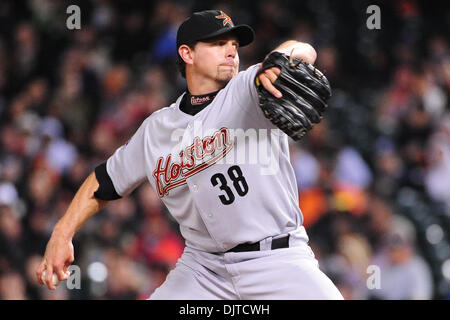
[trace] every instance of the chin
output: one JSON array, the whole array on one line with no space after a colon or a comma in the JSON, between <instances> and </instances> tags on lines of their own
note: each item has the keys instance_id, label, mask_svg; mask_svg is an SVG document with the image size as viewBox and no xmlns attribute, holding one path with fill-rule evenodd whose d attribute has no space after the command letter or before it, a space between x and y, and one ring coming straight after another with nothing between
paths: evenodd
<instances>
[{"instance_id":1,"label":"chin","mask_svg":"<svg viewBox=\"0 0 450 320\"><path fill-rule=\"evenodd\" d=\"M226 73L219 75L217 79L219 82L227 84L227 83L237 74L233 72L228 72L230 73Z\"/></svg>"}]
</instances>

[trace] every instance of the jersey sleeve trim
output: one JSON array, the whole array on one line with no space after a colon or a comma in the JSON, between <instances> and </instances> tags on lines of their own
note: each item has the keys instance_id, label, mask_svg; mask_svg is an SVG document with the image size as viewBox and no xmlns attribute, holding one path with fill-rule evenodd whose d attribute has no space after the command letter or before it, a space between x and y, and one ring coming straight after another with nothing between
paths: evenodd
<instances>
[{"instance_id":1,"label":"jersey sleeve trim","mask_svg":"<svg viewBox=\"0 0 450 320\"><path fill-rule=\"evenodd\" d=\"M114 187L113 183L110 177L107 172L106 165L106 161L95 168L95 173L97 180L99 184L99 188L94 193L95 197L101 200L108 200L106 201L114 200L122 198L116 191Z\"/></svg>"}]
</instances>

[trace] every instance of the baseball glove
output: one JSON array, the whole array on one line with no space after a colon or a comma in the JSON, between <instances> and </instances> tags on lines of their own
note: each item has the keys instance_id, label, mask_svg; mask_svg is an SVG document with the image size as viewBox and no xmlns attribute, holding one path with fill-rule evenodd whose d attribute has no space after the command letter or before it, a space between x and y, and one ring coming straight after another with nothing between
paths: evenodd
<instances>
[{"instance_id":1,"label":"baseball glove","mask_svg":"<svg viewBox=\"0 0 450 320\"><path fill-rule=\"evenodd\" d=\"M323 114L327 107L327 102L331 95L331 89L327 78L317 69L310 64L301 60L291 57L279 52L273 52L263 61L261 69L256 76L255 81L259 97L259 104L265 115L270 121L294 140L298 141L316 124L320 122ZM276 67L280 68L281 72L273 85L284 95L281 98L277 98L264 88L260 82L258 76L265 70L272 67Z\"/></svg>"}]
</instances>

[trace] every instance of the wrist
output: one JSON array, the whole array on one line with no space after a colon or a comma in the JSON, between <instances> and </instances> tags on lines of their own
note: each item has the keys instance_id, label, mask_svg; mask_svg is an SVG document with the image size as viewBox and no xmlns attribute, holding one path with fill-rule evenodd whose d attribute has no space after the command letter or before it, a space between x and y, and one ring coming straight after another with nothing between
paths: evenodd
<instances>
[{"instance_id":1,"label":"wrist","mask_svg":"<svg viewBox=\"0 0 450 320\"><path fill-rule=\"evenodd\" d=\"M53 232L52 231L52 236L64 239L68 241L71 241L75 233L75 231L70 228L62 223L62 221L59 221L55 226Z\"/></svg>"}]
</instances>

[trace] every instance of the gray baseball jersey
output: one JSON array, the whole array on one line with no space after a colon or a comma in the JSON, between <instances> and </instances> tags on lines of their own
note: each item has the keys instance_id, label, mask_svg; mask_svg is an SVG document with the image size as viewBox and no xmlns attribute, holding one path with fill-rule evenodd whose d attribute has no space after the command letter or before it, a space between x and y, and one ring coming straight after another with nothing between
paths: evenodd
<instances>
[{"instance_id":1,"label":"gray baseball jersey","mask_svg":"<svg viewBox=\"0 0 450 320\"><path fill-rule=\"evenodd\" d=\"M122 196L127 195L147 178L179 225L187 247L209 252L224 252L241 243L256 242L266 238L300 230L300 236L308 240L302 224L302 216L299 205L296 179L289 158L288 137L267 120L258 105L258 97L254 82L259 65L253 65L233 78L203 110L192 116L179 110L182 95L170 106L155 112L145 120L127 144L119 148L107 161L106 168L117 193Z\"/></svg>"},{"instance_id":2,"label":"gray baseball jersey","mask_svg":"<svg viewBox=\"0 0 450 320\"><path fill-rule=\"evenodd\" d=\"M128 143L117 150L106 162L106 170L118 195L125 196L147 178L180 226L181 232L186 242L186 247L175 268L171 270L163 284L153 292L150 299L342 299L342 295L330 280L318 267L318 263L307 243L308 238L302 223L302 215L298 205L298 197L296 180L289 158L288 137L266 119L258 105L258 97L254 81L259 65L254 65L237 75L218 93L210 104L194 115L180 111L180 105L183 95L172 105L154 113L146 119ZM228 250L239 245L259 242L259 250L238 252ZM287 238L289 244L273 251L274 242Z\"/></svg>"}]
</instances>

